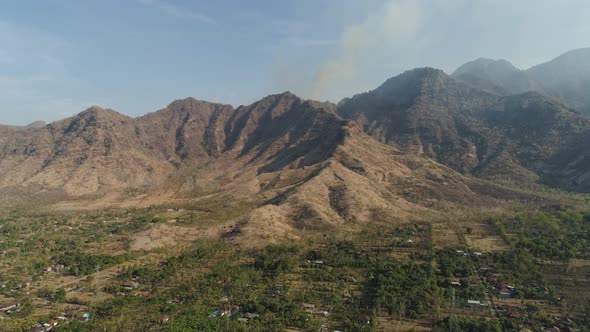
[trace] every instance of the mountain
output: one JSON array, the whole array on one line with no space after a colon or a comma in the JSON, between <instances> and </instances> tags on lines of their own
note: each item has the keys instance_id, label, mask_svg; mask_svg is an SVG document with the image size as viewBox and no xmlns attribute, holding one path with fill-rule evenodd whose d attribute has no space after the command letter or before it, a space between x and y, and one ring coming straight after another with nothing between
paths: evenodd
<instances>
[{"instance_id":1,"label":"mountain","mask_svg":"<svg viewBox=\"0 0 590 332\"><path fill-rule=\"evenodd\" d=\"M588 92L590 89L590 48L572 50L548 62L532 67L526 71L529 77L541 84L548 94L559 98L565 101L573 107L583 112L590 113L590 96Z\"/></svg>"},{"instance_id":2,"label":"mountain","mask_svg":"<svg viewBox=\"0 0 590 332\"><path fill-rule=\"evenodd\" d=\"M3 127L5 129L9 128L16 129L22 129L37 128L41 128L47 125L48 124L43 121L35 121L25 126L21 126L1 125L0 123L0 131Z\"/></svg>"},{"instance_id":3,"label":"mountain","mask_svg":"<svg viewBox=\"0 0 590 332\"><path fill-rule=\"evenodd\" d=\"M493 60L481 58L467 63L461 66L453 73L452 77L478 88L499 95L506 95L517 94L530 91L534 91L561 99L570 106L584 113L590 113L590 97L587 92L590 88L590 47L567 52L550 61L525 70L520 70L516 68L506 60Z\"/></svg>"},{"instance_id":4,"label":"mountain","mask_svg":"<svg viewBox=\"0 0 590 332\"><path fill-rule=\"evenodd\" d=\"M339 104L337 113L343 117L354 121L368 134L377 140L395 147L407 153L428 156L458 171L490 179L506 179L518 182L539 182L556 185L573 190L586 191L590 189L590 169L586 166L588 149L583 146L590 132L590 120L562 104L559 100L533 92L507 96L501 96L484 91L450 77L440 70L429 68L421 68L406 72L387 81L375 90L358 95Z\"/></svg>"},{"instance_id":5,"label":"mountain","mask_svg":"<svg viewBox=\"0 0 590 332\"><path fill-rule=\"evenodd\" d=\"M48 124L43 121L35 121L31 123L23 127L23 128L27 129L28 128L39 128L43 127L47 125Z\"/></svg>"},{"instance_id":6,"label":"mountain","mask_svg":"<svg viewBox=\"0 0 590 332\"><path fill-rule=\"evenodd\" d=\"M146 179L160 178L172 169L168 162L153 158L152 152L143 147L133 125L134 120L111 110L107 110L97 107L92 107L76 116L50 124L45 127L14 131L11 135L3 135L0 145L0 167L1 173L0 186L13 186L47 189L58 189L70 194L80 195L93 194L104 188L122 188L128 185L143 185Z\"/></svg>"},{"instance_id":7,"label":"mountain","mask_svg":"<svg viewBox=\"0 0 590 332\"><path fill-rule=\"evenodd\" d=\"M455 78L483 90L500 95L506 95L523 93L529 91L544 91L543 87L536 81L528 76L526 72L518 69L506 60L493 60L484 58L480 58L460 66L451 76Z\"/></svg>"},{"instance_id":8,"label":"mountain","mask_svg":"<svg viewBox=\"0 0 590 332\"><path fill-rule=\"evenodd\" d=\"M336 105L304 100L288 92L269 96L248 106L233 107L228 105L210 103L189 98L175 101L162 110L134 119L111 110L93 107L73 117L38 128L23 130L0 127L0 186L3 192L61 193L63 199L84 199L84 207L99 201L105 204L157 204L179 200L218 197L226 201L245 201L256 206L243 215L242 232L246 234L268 232L268 237L289 236L294 232L353 221L367 221L377 218L398 218L428 211L435 207L461 205L492 204L500 196L476 181L468 178L426 157L403 153L395 147L377 142L366 134L353 122L342 118L335 113Z\"/></svg>"}]
</instances>

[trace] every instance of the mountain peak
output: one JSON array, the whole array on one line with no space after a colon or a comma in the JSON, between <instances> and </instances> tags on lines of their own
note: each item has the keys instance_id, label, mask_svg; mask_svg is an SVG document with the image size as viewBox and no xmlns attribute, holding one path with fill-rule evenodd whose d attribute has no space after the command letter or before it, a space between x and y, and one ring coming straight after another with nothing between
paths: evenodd
<instances>
[{"instance_id":1,"label":"mountain peak","mask_svg":"<svg viewBox=\"0 0 590 332\"><path fill-rule=\"evenodd\" d=\"M188 110L192 110L199 109L203 107L207 107L215 105L221 105L225 106L224 104L216 103L203 100L196 99L192 97L188 97L183 99L178 99L170 103L166 108L176 111Z\"/></svg>"},{"instance_id":2,"label":"mountain peak","mask_svg":"<svg viewBox=\"0 0 590 332\"><path fill-rule=\"evenodd\" d=\"M90 107L79 113L78 116L82 117L87 116L105 116L117 114L118 115L123 115L110 109L106 109L96 105L94 105Z\"/></svg>"},{"instance_id":3,"label":"mountain peak","mask_svg":"<svg viewBox=\"0 0 590 332\"><path fill-rule=\"evenodd\" d=\"M416 68L406 71L399 75L389 79L382 84L382 86L387 86L388 82L397 81L421 81L433 79L440 80L445 80L450 77L442 70L430 67L422 67L420 68Z\"/></svg>"},{"instance_id":4,"label":"mountain peak","mask_svg":"<svg viewBox=\"0 0 590 332\"><path fill-rule=\"evenodd\" d=\"M96 113L106 111L106 109L96 105L93 105L89 107L82 112L83 113L87 112L88 113Z\"/></svg>"},{"instance_id":5,"label":"mountain peak","mask_svg":"<svg viewBox=\"0 0 590 332\"><path fill-rule=\"evenodd\" d=\"M290 91L286 90L288 91L285 91L279 94L276 94L282 97L292 97L299 98L299 97Z\"/></svg>"},{"instance_id":6,"label":"mountain peak","mask_svg":"<svg viewBox=\"0 0 590 332\"><path fill-rule=\"evenodd\" d=\"M409 70L408 70L401 74L400 76L409 75L417 76L430 77L434 76L439 77L448 77L448 76L443 70L431 67L418 67L420 68L416 68Z\"/></svg>"},{"instance_id":7,"label":"mountain peak","mask_svg":"<svg viewBox=\"0 0 590 332\"><path fill-rule=\"evenodd\" d=\"M69 119L61 120L63 121L82 120L86 122L105 122L122 121L131 120L131 118L123 114L117 112L111 109L106 109L95 105L90 107Z\"/></svg>"},{"instance_id":8,"label":"mountain peak","mask_svg":"<svg viewBox=\"0 0 590 332\"><path fill-rule=\"evenodd\" d=\"M541 86L529 78L527 72L517 68L508 61L503 59L496 60L485 58L480 58L464 64L455 70L451 76L456 79L465 83L475 88L497 95L506 95L533 90L540 90Z\"/></svg>"},{"instance_id":9,"label":"mountain peak","mask_svg":"<svg viewBox=\"0 0 590 332\"><path fill-rule=\"evenodd\" d=\"M249 106L256 106L264 108L269 107L272 105L279 106L281 103L283 106L283 108L287 108L294 103L299 102L303 102L303 99L288 91L279 94L275 94L269 95L254 103Z\"/></svg>"},{"instance_id":10,"label":"mountain peak","mask_svg":"<svg viewBox=\"0 0 590 332\"><path fill-rule=\"evenodd\" d=\"M26 128L41 128L47 125L47 123L43 121L35 121L23 127Z\"/></svg>"},{"instance_id":11,"label":"mountain peak","mask_svg":"<svg viewBox=\"0 0 590 332\"><path fill-rule=\"evenodd\" d=\"M426 87L438 89L446 85L452 79L442 70L429 67L422 67L409 70L399 75L386 80L382 85L370 93L374 93L383 96L394 96L412 99L414 98L416 93ZM420 89L415 89L416 87L420 87Z\"/></svg>"},{"instance_id":12,"label":"mountain peak","mask_svg":"<svg viewBox=\"0 0 590 332\"><path fill-rule=\"evenodd\" d=\"M452 76L455 77L468 74L477 76L478 77L490 77L494 80L501 80L514 73L521 71L508 61L503 59L496 60L487 58L478 58L478 59L465 63L453 72Z\"/></svg>"},{"instance_id":13,"label":"mountain peak","mask_svg":"<svg viewBox=\"0 0 590 332\"><path fill-rule=\"evenodd\" d=\"M268 98L278 100L303 100L300 97L289 91L283 91L285 92L270 95L262 99L263 100Z\"/></svg>"}]
</instances>

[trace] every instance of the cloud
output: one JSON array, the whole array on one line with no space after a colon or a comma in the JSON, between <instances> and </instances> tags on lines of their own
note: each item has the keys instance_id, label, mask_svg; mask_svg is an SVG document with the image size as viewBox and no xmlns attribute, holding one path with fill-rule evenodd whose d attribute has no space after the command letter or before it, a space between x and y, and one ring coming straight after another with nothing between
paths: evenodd
<instances>
[{"instance_id":1,"label":"cloud","mask_svg":"<svg viewBox=\"0 0 590 332\"><path fill-rule=\"evenodd\" d=\"M155 8L167 14L178 18L190 20L199 22L201 23L214 24L218 23L214 19L206 15L186 9L174 4L166 2L162 0L137 0L141 4Z\"/></svg>"},{"instance_id":2,"label":"cloud","mask_svg":"<svg viewBox=\"0 0 590 332\"><path fill-rule=\"evenodd\" d=\"M342 32L339 40L337 53L322 62L313 79L311 97L315 99L338 98L357 91L367 83L359 81L361 74L371 62L378 61L389 56L394 56L396 51L402 48L416 37L420 29L423 19L423 12L420 0L388 0L379 11L371 13L360 23L348 25Z\"/></svg>"}]
</instances>

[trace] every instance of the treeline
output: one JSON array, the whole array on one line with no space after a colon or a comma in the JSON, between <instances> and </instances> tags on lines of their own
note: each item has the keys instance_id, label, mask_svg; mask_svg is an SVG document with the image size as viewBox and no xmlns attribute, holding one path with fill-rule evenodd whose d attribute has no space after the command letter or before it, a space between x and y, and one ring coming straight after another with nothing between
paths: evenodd
<instances>
[{"instance_id":1,"label":"treeline","mask_svg":"<svg viewBox=\"0 0 590 332\"><path fill-rule=\"evenodd\" d=\"M444 332L448 331L459 332L503 332L502 325L499 320L483 319L485 318L476 319L460 316L448 316L443 319L436 322L432 330L434 332Z\"/></svg>"},{"instance_id":2,"label":"treeline","mask_svg":"<svg viewBox=\"0 0 590 332\"><path fill-rule=\"evenodd\" d=\"M77 276L81 276L95 273L97 268L102 269L110 266L124 263L131 258L131 254L125 254L117 256L99 255L92 255L79 251L67 251L51 259L58 264L64 265L66 273Z\"/></svg>"},{"instance_id":3,"label":"treeline","mask_svg":"<svg viewBox=\"0 0 590 332\"><path fill-rule=\"evenodd\" d=\"M590 258L590 213L555 211L525 211L517 214L513 217L505 217L488 219L496 227L503 238L516 249L526 250L536 257L542 259L560 260L565 261L575 258Z\"/></svg>"}]
</instances>

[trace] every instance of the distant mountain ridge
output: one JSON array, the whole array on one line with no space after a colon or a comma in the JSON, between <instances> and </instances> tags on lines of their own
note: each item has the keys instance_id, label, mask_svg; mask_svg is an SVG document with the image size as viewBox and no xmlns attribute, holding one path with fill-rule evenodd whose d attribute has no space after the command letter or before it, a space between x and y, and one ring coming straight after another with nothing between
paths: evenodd
<instances>
[{"instance_id":1,"label":"distant mountain ridge","mask_svg":"<svg viewBox=\"0 0 590 332\"><path fill-rule=\"evenodd\" d=\"M507 95L533 91L558 98L581 112L590 114L590 62L590 48L583 48L567 52L548 62L534 66L526 70L519 70L506 60L494 60L481 58L467 63L459 67L451 76L483 90L500 95Z\"/></svg>"},{"instance_id":2,"label":"distant mountain ridge","mask_svg":"<svg viewBox=\"0 0 590 332\"><path fill-rule=\"evenodd\" d=\"M43 121L36 121L24 126L16 126L4 125L0 124L1 127L10 127L16 129L24 129L35 128L39 128L43 127L47 125L47 123Z\"/></svg>"},{"instance_id":3,"label":"distant mountain ridge","mask_svg":"<svg viewBox=\"0 0 590 332\"><path fill-rule=\"evenodd\" d=\"M590 131L590 119L572 110L556 99L534 92L505 96L496 95L454 79L443 72L432 68L421 68L406 72L387 81L377 89L354 97L338 105L338 115L355 121L367 133L379 141L395 146L405 152L428 156L459 171L486 178L503 179L520 182L542 182L573 190L586 191L590 189L590 168L580 165L586 162L588 148L584 146Z\"/></svg>"}]
</instances>

